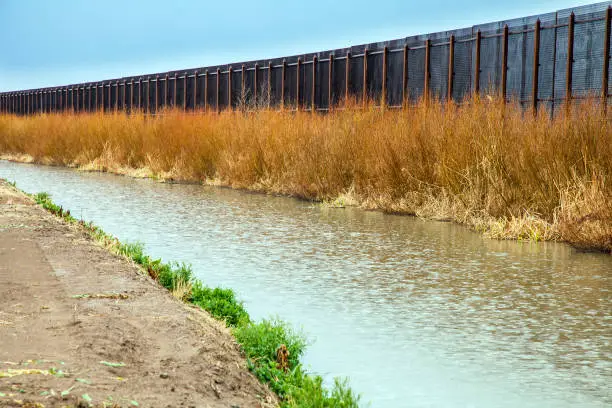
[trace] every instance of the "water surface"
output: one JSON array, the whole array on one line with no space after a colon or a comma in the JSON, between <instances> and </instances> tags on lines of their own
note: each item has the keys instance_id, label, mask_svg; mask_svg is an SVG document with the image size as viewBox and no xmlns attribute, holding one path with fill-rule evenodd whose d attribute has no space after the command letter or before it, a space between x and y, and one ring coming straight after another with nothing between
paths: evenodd
<instances>
[{"instance_id":1,"label":"water surface","mask_svg":"<svg viewBox=\"0 0 612 408\"><path fill-rule=\"evenodd\" d=\"M456 225L352 209L328 209L308 202L211 187L166 184L98 173L83 173L68 169L0 162L0 175L28 192L46 191L77 218L91 220L122 240L144 242L148 253L166 260L191 262L196 276L210 286L232 287L255 318L277 315L304 330L313 342L304 360L312 370L330 379L336 376L350 376L352 386L374 407L599 407L612 406L612 297L612 258L606 255L578 252L563 244L492 241Z\"/></svg>"}]
</instances>

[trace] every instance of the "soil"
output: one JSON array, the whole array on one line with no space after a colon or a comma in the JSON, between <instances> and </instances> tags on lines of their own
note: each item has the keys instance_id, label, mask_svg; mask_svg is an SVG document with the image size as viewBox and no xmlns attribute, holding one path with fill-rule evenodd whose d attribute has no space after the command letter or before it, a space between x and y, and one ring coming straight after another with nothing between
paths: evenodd
<instances>
[{"instance_id":1,"label":"soil","mask_svg":"<svg viewBox=\"0 0 612 408\"><path fill-rule=\"evenodd\" d=\"M126 407L267 407L277 405L276 397L250 373L234 339L225 325L201 310L178 301L128 260L112 254L97 244L77 225L70 225L46 212L26 196L0 179L0 406L51 407L67 406Z\"/></svg>"}]
</instances>

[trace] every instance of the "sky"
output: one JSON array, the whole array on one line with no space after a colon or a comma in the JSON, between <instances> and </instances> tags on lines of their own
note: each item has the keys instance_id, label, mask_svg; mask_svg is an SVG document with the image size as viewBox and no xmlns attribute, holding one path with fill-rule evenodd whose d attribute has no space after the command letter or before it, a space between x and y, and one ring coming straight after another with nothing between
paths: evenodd
<instances>
[{"instance_id":1,"label":"sky","mask_svg":"<svg viewBox=\"0 0 612 408\"><path fill-rule=\"evenodd\" d=\"M595 2L575 0L292 0L192 0L150 1L122 0L87 1L81 0L0 0L0 92L62 85L211 65L277 57L337 48L471 26L477 24L549 12Z\"/></svg>"}]
</instances>

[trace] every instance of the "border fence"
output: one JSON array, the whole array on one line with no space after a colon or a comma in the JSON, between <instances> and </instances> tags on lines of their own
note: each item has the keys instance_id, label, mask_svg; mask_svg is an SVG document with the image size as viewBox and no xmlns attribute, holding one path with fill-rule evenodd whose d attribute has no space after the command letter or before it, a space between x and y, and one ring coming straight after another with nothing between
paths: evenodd
<instances>
[{"instance_id":1,"label":"border fence","mask_svg":"<svg viewBox=\"0 0 612 408\"><path fill-rule=\"evenodd\" d=\"M434 97L444 101L459 101L472 94L496 93L508 101L512 100L535 112L543 106L552 113L560 104L569 104L573 99L600 98L604 111L612 102L612 73L610 69L612 2L604 2L545 14L479 25L467 28L282 58L207 67L48 88L0 93L0 112L22 114L69 111L82 112L123 110L129 111L136 109L152 114L165 107L179 107L185 109L221 110L245 105L270 108L326 111L350 98L379 103L390 108L402 107L423 97Z\"/></svg>"}]
</instances>

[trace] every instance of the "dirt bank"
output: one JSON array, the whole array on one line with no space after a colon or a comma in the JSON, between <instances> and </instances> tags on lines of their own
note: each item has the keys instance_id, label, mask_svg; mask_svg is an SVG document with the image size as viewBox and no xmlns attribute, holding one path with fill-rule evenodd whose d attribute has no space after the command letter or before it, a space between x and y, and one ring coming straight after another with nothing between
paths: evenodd
<instances>
[{"instance_id":1,"label":"dirt bank","mask_svg":"<svg viewBox=\"0 0 612 408\"><path fill-rule=\"evenodd\" d=\"M276 398L248 371L234 339L224 325L201 310L188 306L173 298L169 292L141 274L136 266L98 246L80 227L68 225L37 206L27 197L0 179L0 406L83 406L198 407L254 407L275 405Z\"/></svg>"}]
</instances>

